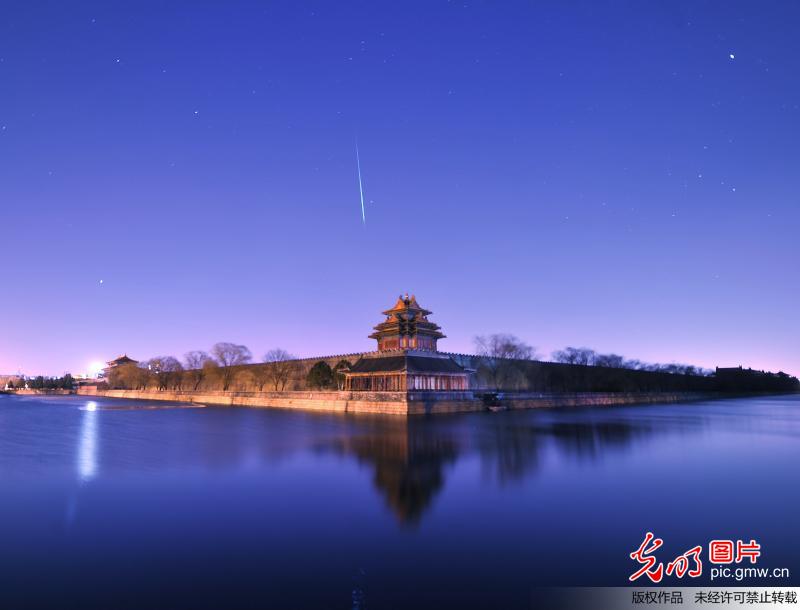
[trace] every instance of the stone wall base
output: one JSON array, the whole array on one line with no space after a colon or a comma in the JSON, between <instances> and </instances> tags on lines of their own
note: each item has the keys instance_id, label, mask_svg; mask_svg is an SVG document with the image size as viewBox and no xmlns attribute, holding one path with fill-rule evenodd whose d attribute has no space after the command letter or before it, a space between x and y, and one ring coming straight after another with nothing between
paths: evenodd
<instances>
[{"instance_id":1,"label":"stone wall base","mask_svg":"<svg viewBox=\"0 0 800 610\"><path fill-rule=\"evenodd\" d=\"M335 391L301 392L210 392L135 390L99 390L92 388L81 388L76 392L81 395L126 399L197 403L211 405L277 408L347 413L365 413L403 416L433 414L475 412L488 410L483 400L469 392L339 392ZM588 393L566 394L504 394L499 397L499 408L512 410L559 407L607 406L635 404L671 403L715 398L719 396L712 393L674 393Z\"/></svg>"}]
</instances>

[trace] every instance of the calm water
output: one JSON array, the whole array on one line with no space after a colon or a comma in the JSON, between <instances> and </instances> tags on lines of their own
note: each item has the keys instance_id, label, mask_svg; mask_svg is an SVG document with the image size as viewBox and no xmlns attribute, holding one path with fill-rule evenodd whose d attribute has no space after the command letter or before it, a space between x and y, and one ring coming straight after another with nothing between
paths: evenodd
<instances>
[{"instance_id":1,"label":"calm water","mask_svg":"<svg viewBox=\"0 0 800 610\"><path fill-rule=\"evenodd\" d=\"M629 556L649 529L666 540L658 559L667 560L712 538L757 539L764 549L760 565L789 568L800 575L798 465L800 454L800 396L741 399L680 405L535 411L404 420L229 408L187 408L159 403L65 397L0 397L0 607L239 608L355 608L529 607L532 589L538 585L624 585L635 567Z\"/></svg>"}]
</instances>

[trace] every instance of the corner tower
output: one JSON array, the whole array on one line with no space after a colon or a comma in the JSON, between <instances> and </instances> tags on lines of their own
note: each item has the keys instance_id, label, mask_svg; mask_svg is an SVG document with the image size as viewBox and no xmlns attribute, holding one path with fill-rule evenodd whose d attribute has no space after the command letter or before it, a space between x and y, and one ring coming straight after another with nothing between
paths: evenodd
<instances>
[{"instance_id":1,"label":"corner tower","mask_svg":"<svg viewBox=\"0 0 800 610\"><path fill-rule=\"evenodd\" d=\"M369 337L378 341L378 351L407 350L437 351L437 341L445 336L438 325L429 321L426 317L433 312L423 309L417 302L415 296L400 296L394 306L390 309L382 312L386 317L385 321L374 327L374 332Z\"/></svg>"}]
</instances>

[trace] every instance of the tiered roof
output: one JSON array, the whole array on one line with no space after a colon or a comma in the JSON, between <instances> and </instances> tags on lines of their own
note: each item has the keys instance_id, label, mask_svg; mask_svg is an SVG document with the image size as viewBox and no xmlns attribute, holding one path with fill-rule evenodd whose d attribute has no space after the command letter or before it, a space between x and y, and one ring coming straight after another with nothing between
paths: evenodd
<instances>
[{"instance_id":1,"label":"tiered roof","mask_svg":"<svg viewBox=\"0 0 800 610\"><path fill-rule=\"evenodd\" d=\"M445 337L438 325L429 321L427 318L432 312L421 307L413 294L410 298L407 293L405 296L400 296L393 307L382 313L387 316L385 321L374 327L375 332L368 336L378 341L380 350L390 349L382 345L382 340L395 338L400 339L404 337L426 337L430 347L417 346L424 349L436 350L436 341ZM412 346L404 346L398 343L392 349Z\"/></svg>"},{"instance_id":2,"label":"tiered roof","mask_svg":"<svg viewBox=\"0 0 800 610\"><path fill-rule=\"evenodd\" d=\"M127 356L127 354L123 354L112 360L107 362L109 368L111 368L125 364L129 363L133 363L135 364L139 362Z\"/></svg>"}]
</instances>

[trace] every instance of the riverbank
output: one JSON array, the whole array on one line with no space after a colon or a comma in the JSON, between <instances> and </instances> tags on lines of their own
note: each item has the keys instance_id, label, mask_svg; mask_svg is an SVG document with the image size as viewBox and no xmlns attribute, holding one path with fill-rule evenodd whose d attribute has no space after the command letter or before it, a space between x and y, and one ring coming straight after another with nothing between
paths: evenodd
<instances>
[{"instance_id":1,"label":"riverbank","mask_svg":"<svg viewBox=\"0 0 800 610\"><path fill-rule=\"evenodd\" d=\"M463 392L348 392L340 391L284 392L161 391L147 390L99 390L92 388L80 388L76 393L81 395L125 399L197 403L212 405L287 409L349 413L365 413L404 416L485 411L488 407L483 398L469 391ZM495 402L495 408L511 410L563 407L580 407L689 402L727 397L723 394L708 392L662 392L656 393L502 393Z\"/></svg>"},{"instance_id":2,"label":"riverbank","mask_svg":"<svg viewBox=\"0 0 800 610\"><path fill-rule=\"evenodd\" d=\"M0 394L27 395L33 396L36 395L66 395L75 394L76 390L60 389L26 389L4 390L0 390Z\"/></svg>"}]
</instances>

